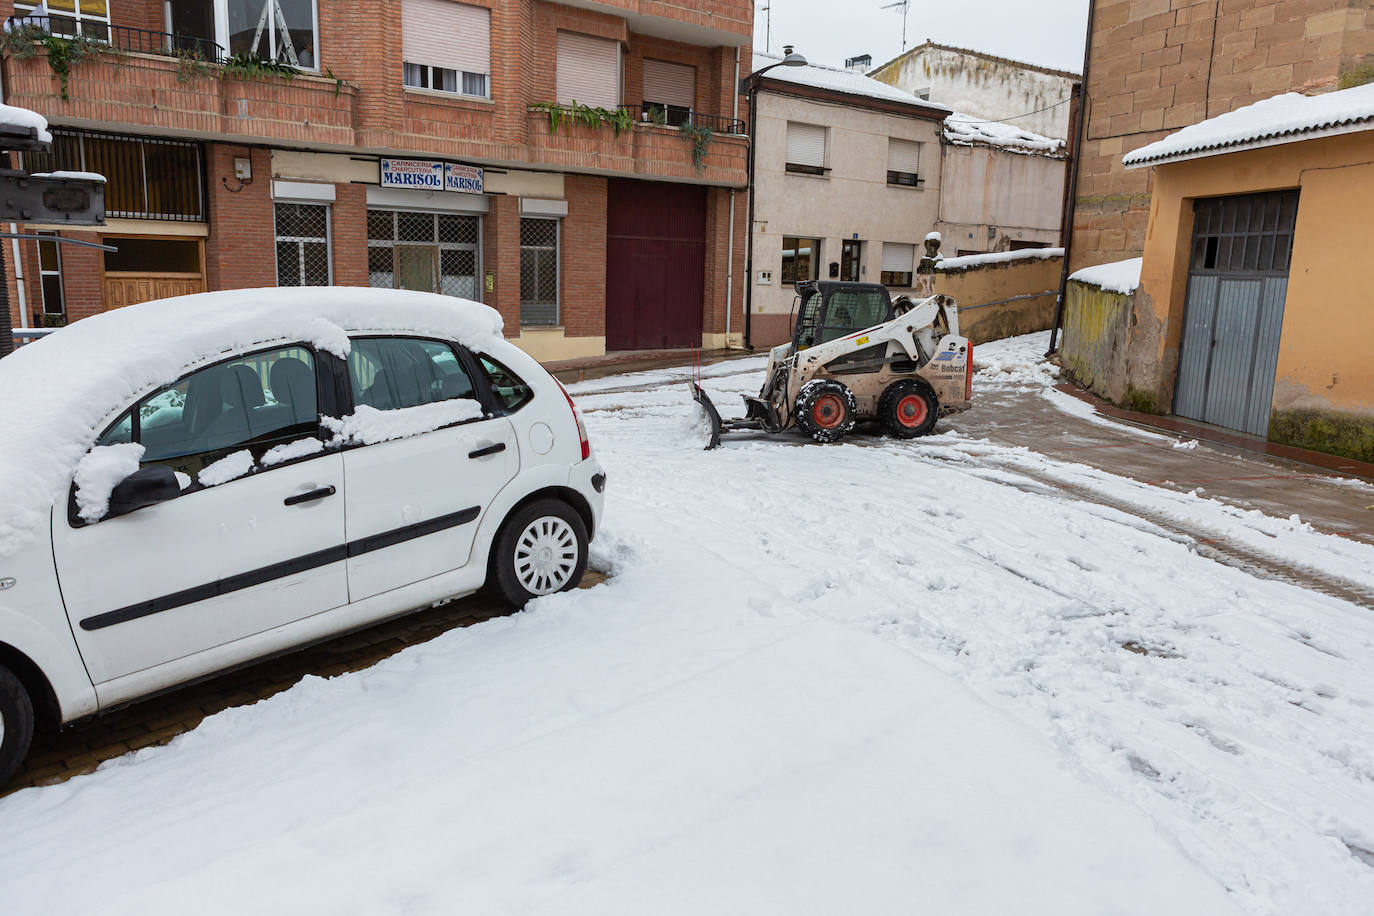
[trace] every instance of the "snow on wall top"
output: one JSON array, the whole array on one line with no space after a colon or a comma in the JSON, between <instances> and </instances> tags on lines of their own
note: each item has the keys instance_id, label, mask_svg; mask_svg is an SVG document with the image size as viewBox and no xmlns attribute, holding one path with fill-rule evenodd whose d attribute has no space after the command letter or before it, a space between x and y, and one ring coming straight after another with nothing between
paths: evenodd
<instances>
[{"instance_id":1,"label":"snow on wall top","mask_svg":"<svg viewBox=\"0 0 1374 916\"><path fill-rule=\"evenodd\" d=\"M1374 83L1315 96L1288 93L1275 96L1181 129L1163 139L1123 155L1124 167L1133 168L1297 141L1316 133L1325 135L1374 129Z\"/></svg>"},{"instance_id":2,"label":"snow on wall top","mask_svg":"<svg viewBox=\"0 0 1374 916\"><path fill-rule=\"evenodd\" d=\"M307 287L213 292L142 303L81 320L0 359L0 531L0 557L15 553L46 523L49 509L67 488L75 468L113 415L153 388L175 382L193 364L221 353L279 341L304 341L342 357L349 349L348 330L400 331L450 338L469 346L484 346L499 339L503 321L495 310L472 301L426 293L359 288Z\"/></svg>"},{"instance_id":3,"label":"snow on wall top","mask_svg":"<svg viewBox=\"0 0 1374 916\"><path fill-rule=\"evenodd\" d=\"M984 253L943 259L935 266L938 271L954 271L1004 263L1010 263L1023 260L1041 260L1064 256L1064 248L1042 248L1040 249L1025 249L1013 251Z\"/></svg>"},{"instance_id":4,"label":"snow on wall top","mask_svg":"<svg viewBox=\"0 0 1374 916\"><path fill-rule=\"evenodd\" d=\"M812 64L799 67L777 67L768 71L764 78L859 96L864 96L938 111L951 112L950 108L937 102L926 100L857 72ZM756 51L753 56L757 70L780 61L780 57Z\"/></svg>"},{"instance_id":5,"label":"snow on wall top","mask_svg":"<svg viewBox=\"0 0 1374 916\"><path fill-rule=\"evenodd\" d=\"M944 133L946 140L955 145L984 144L1017 152L1050 154L1063 152L1065 141L1047 137L1003 122L983 120L971 115L955 111L944 121Z\"/></svg>"},{"instance_id":6,"label":"snow on wall top","mask_svg":"<svg viewBox=\"0 0 1374 916\"><path fill-rule=\"evenodd\" d=\"M1143 258L1134 258L1103 264L1082 269L1070 275L1069 280L1099 287L1107 292L1129 295L1134 292L1139 285Z\"/></svg>"},{"instance_id":7,"label":"snow on wall top","mask_svg":"<svg viewBox=\"0 0 1374 916\"><path fill-rule=\"evenodd\" d=\"M35 112L25 108L0 104L0 128L35 128L39 140L50 143L52 139L46 118Z\"/></svg>"}]
</instances>

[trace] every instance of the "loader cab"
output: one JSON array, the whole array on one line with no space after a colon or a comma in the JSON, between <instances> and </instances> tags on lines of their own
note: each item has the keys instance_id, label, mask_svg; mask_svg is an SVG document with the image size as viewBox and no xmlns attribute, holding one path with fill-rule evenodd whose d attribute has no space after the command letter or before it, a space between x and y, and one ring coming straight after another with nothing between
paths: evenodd
<instances>
[{"instance_id":1,"label":"loader cab","mask_svg":"<svg viewBox=\"0 0 1374 916\"><path fill-rule=\"evenodd\" d=\"M839 339L886 322L895 316L887 288L880 284L837 281L804 281L796 284L799 309L793 340L794 352Z\"/></svg>"}]
</instances>

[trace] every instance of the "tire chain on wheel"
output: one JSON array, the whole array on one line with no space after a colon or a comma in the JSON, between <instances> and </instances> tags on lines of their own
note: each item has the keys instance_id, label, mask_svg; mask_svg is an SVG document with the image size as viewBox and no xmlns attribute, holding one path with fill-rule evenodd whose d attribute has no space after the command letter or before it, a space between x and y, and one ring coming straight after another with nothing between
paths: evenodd
<instances>
[{"instance_id":1,"label":"tire chain on wheel","mask_svg":"<svg viewBox=\"0 0 1374 916\"><path fill-rule=\"evenodd\" d=\"M845 385L832 379L813 379L801 387L794 405L794 417L799 428L818 442L826 443L840 440L852 430L857 420L857 403L852 391ZM825 395L836 395L845 406L845 417L836 427L827 428L815 425L812 411L817 401Z\"/></svg>"},{"instance_id":2,"label":"tire chain on wheel","mask_svg":"<svg viewBox=\"0 0 1374 916\"><path fill-rule=\"evenodd\" d=\"M878 416L888 434L897 438L912 438L930 433L934 428L939 418L939 405L938 398L930 387L917 379L905 379L890 385L880 396L878 408ZM925 421L916 427L905 427L897 418L897 408L899 401L910 395L922 397L926 404L927 414Z\"/></svg>"}]
</instances>

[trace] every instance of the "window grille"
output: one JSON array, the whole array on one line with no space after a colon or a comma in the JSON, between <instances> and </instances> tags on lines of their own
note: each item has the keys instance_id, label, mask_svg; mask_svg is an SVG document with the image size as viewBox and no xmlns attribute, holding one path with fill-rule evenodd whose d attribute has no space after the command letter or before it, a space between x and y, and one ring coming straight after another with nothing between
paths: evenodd
<instances>
[{"instance_id":1,"label":"window grille","mask_svg":"<svg viewBox=\"0 0 1374 916\"><path fill-rule=\"evenodd\" d=\"M478 300L479 290L481 225L479 217L470 215L423 213L371 209L367 210L369 285L376 288L407 288Z\"/></svg>"},{"instance_id":2,"label":"window grille","mask_svg":"<svg viewBox=\"0 0 1374 916\"><path fill-rule=\"evenodd\" d=\"M113 134L53 129L53 145L49 152L27 152L23 154L23 167L30 172L81 171L102 174L106 179L105 199L107 217L116 218L205 222L202 145L194 142Z\"/></svg>"},{"instance_id":3,"label":"window grille","mask_svg":"<svg viewBox=\"0 0 1374 916\"><path fill-rule=\"evenodd\" d=\"M1285 273L1289 270L1299 191L1283 191L1263 194L1197 200L1195 204L1195 223L1191 267L1192 271L1227 273Z\"/></svg>"},{"instance_id":4,"label":"window grille","mask_svg":"<svg viewBox=\"0 0 1374 916\"><path fill-rule=\"evenodd\" d=\"M559 305L559 222L551 219L522 218L521 225L521 323L525 326L555 326L560 322Z\"/></svg>"},{"instance_id":5,"label":"window grille","mask_svg":"<svg viewBox=\"0 0 1374 916\"><path fill-rule=\"evenodd\" d=\"M275 208L277 270L278 286L325 286L331 283L328 206L292 203L276 203Z\"/></svg>"}]
</instances>

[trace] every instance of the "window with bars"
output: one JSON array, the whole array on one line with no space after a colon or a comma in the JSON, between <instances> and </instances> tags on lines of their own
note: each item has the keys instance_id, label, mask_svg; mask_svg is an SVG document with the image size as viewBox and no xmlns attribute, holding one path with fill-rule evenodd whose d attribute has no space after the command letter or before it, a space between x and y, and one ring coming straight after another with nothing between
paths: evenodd
<instances>
[{"instance_id":1,"label":"window with bars","mask_svg":"<svg viewBox=\"0 0 1374 916\"><path fill-rule=\"evenodd\" d=\"M45 4L30 2L15 2L14 15L19 18L35 14L40 18L47 17L47 23L38 23L53 35L78 35L103 41L109 39L109 19L108 0L50 0ZM43 11L38 11L38 6L44 6Z\"/></svg>"},{"instance_id":2,"label":"window with bars","mask_svg":"<svg viewBox=\"0 0 1374 916\"><path fill-rule=\"evenodd\" d=\"M555 326L559 324L559 221L554 219L521 218L521 326Z\"/></svg>"},{"instance_id":3,"label":"window with bars","mask_svg":"<svg viewBox=\"0 0 1374 916\"><path fill-rule=\"evenodd\" d=\"M474 300L479 298L478 278L480 269L480 218L472 215L424 213L369 208L367 212L369 285L378 288L398 288L440 293Z\"/></svg>"},{"instance_id":4,"label":"window with bars","mask_svg":"<svg viewBox=\"0 0 1374 916\"><path fill-rule=\"evenodd\" d=\"M279 286L328 286L331 281L329 236L329 209L325 204L275 203L275 235L277 266L277 281Z\"/></svg>"},{"instance_id":5,"label":"window with bars","mask_svg":"<svg viewBox=\"0 0 1374 916\"><path fill-rule=\"evenodd\" d=\"M1194 204L1195 218L1193 245L1190 268L1195 272L1242 273L1286 273L1289 269L1299 192L1294 190L1252 195L1197 200Z\"/></svg>"},{"instance_id":6,"label":"window with bars","mask_svg":"<svg viewBox=\"0 0 1374 916\"><path fill-rule=\"evenodd\" d=\"M206 222L203 187L202 147L198 143L165 139L54 129L51 151L23 153L23 167L30 172L79 171L98 173L106 178L105 196L107 216L131 219L152 219L192 222Z\"/></svg>"}]
</instances>

